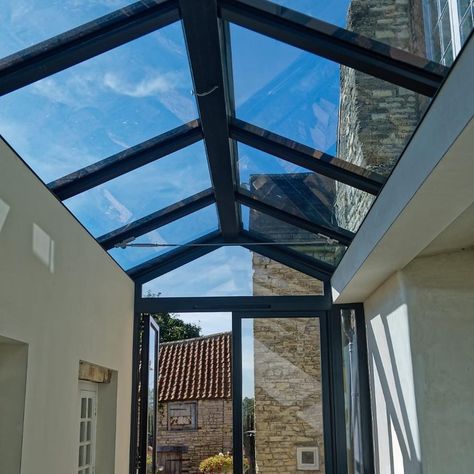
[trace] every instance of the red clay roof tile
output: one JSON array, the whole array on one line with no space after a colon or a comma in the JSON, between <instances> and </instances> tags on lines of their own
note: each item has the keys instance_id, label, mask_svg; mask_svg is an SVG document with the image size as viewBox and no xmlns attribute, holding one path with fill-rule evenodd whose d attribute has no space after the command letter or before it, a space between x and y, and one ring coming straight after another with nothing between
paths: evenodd
<instances>
[{"instance_id":1,"label":"red clay roof tile","mask_svg":"<svg viewBox=\"0 0 474 474\"><path fill-rule=\"evenodd\" d=\"M185 400L214 399L231 399L231 333L221 333L208 336L160 344L159 357L159 367L160 373L158 383L159 384L159 402Z\"/></svg>"}]
</instances>

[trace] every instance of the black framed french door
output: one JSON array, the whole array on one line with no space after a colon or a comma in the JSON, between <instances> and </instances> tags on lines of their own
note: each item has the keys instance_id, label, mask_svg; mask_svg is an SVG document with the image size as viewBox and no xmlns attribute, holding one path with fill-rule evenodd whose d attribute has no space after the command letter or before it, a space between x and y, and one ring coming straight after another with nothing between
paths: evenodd
<instances>
[{"instance_id":1,"label":"black framed french door","mask_svg":"<svg viewBox=\"0 0 474 474\"><path fill-rule=\"evenodd\" d=\"M331 474L373 474L373 448L371 428L370 400L364 314L362 304L332 305L328 296L274 297L146 298L138 296L135 303L135 321L133 363L132 415L130 474L147 474L156 468L156 393L156 385L150 390L150 347L155 347L154 368L158 369L158 346L149 339L154 332L158 341L158 329L149 315L161 312L232 312L232 373L233 449L234 473L240 474L244 472L243 454L253 455L257 463L263 450L258 438L265 433L259 427L260 415L243 419L243 398L253 393L255 405L255 383L279 402L284 417L292 416L302 424L309 424L314 430L300 436L285 462L292 463L287 472L295 472L298 460L304 464L314 464L319 454L320 472ZM253 392L248 389L241 358L245 355L247 364L253 358ZM279 388L273 386L272 374L261 370L265 362L279 370L277 380L284 384ZM273 427L271 435L276 443L282 443L280 432L284 431L286 425L292 427L290 422ZM253 353L246 352L248 341L253 340ZM255 436L253 447L243 436ZM284 394L288 384L298 389ZM273 455L282 450L281 445L276 449L268 448ZM286 352L279 349L287 344L293 349ZM255 358L256 344L260 356L265 358ZM282 419L276 411L273 418ZM152 373L158 378L158 371L153 369ZM255 379L255 367L260 371ZM275 341L267 341L270 334ZM315 362L320 365L315 368L311 364ZM295 353L304 359L294 358ZM250 461L245 466L252 469ZM255 322L259 323L254 333ZM277 356L277 363L271 361Z\"/></svg>"},{"instance_id":2,"label":"black framed french door","mask_svg":"<svg viewBox=\"0 0 474 474\"><path fill-rule=\"evenodd\" d=\"M157 420L159 353L159 328L151 315L143 313L136 313L134 328L134 362L133 381L134 389L132 395L132 408L131 470L135 474L155 474L157 470Z\"/></svg>"},{"instance_id":3,"label":"black framed french door","mask_svg":"<svg viewBox=\"0 0 474 474\"><path fill-rule=\"evenodd\" d=\"M233 361L233 429L234 473L277 472L283 465L292 473L300 469L315 470L324 473L346 473L345 452L344 399L341 372L335 364L340 364L341 360L335 360L336 353L341 349L340 339L327 311L312 312L308 311L250 311L234 311L232 315Z\"/></svg>"}]
</instances>

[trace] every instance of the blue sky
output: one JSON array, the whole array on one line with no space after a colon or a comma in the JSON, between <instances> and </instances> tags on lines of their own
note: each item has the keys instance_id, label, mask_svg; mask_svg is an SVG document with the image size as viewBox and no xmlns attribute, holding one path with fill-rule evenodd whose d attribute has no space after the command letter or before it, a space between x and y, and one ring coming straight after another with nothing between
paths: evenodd
<instances>
[{"instance_id":1,"label":"blue sky","mask_svg":"<svg viewBox=\"0 0 474 474\"><path fill-rule=\"evenodd\" d=\"M0 98L0 133L39 176L46 183L107 157L198 117L181 25L177 23L167 27ZM238 117L317 148L334 153L336 141L339 77L339 67L335 64L236 26L231 25L236 112ZM211 183L203 143L199 142L180 151L65 201L66 205L92 234L97 237L209 187ZM128 4L128 0L0 0L0 56L5 56ZM252 268L250 251L236 247L226 247L216 251L150 283L147 288L164 296L252 295ZM140 242L183 243L219 228L214 205L138 238ZM304 171L300 168L239 145L239 169L243 185L251 173L283 173ZM285 2L291 7L343 25L347 2L315 2L310 0ZM110 253L125 269L170 250L161 247L144 249L114 249ZM204 333L224 328L202 315Z\"/></svg>"},{"instance_id":2,"label":"blue sky","mask_svg":"<svg viewBox=\"0 0 474 474\"><path fill-rule=\"evenodd\" d=\"M198 117L181 25L177 23L0 98L0 133L39 176L46 183L107 157ZM324 151L335 154L339 85L339 67L335 64L241 28L232 25L233 63L237 117ZM89 231L97 237L207 188L211 185L203 143L198 143L65 201L66 205ZM0 0L0 58L129 4L128 0ZM252 294L252 264L250 251L237 247L224 247L147 284L143 290L164 296L224 296ZM139 242L184 243L218 228L216 209L212 206L140 237ZM283 173L304 171L300 168L239 145L239 172L244 186L252 173ZM292 1L291 7L339 24L344 24L346 2ZM231 315L227 313L194 313L180 315L184 320L199 323L205 335L231 330ZM243 323L243 361L244 395L253 396L253 346L252 319ZM110 254L126 269L165 252L167 248L113 249ZM244 221L248 222L248 210L243 210Z\"/></svg>"}]
</instances>

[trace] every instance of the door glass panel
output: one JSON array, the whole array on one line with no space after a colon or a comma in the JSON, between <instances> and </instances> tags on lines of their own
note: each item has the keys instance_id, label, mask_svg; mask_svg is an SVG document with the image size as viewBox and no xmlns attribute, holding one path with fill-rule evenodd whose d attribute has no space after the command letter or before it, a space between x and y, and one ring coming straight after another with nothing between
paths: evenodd
<instances>
[{"instance_id":1,"label":"door glass panel","mask_svg":"<svg viewBox=\"0 0 474 474\"><path fill-rule=\"evenodd\" d=\"M358 352L355 311L352 309L342 309L340 314L341 316L341 324L343 371L344 394L345 408L346 434L347 457L348 471L349 474L357 474L364 471L364 462L362 440L361 417L359 386Z\"/></svg>"},{"instance_id":2,"label":"door glass panel","mask_svg":"<svg viewBox=\"0 0 474 474\"><path fill-rule=\"evenodd\" d=\"M150 324L148 363L148 391L147 398L148 402L147 411L147 447L146 470L147 474L155 474L156 468L156 420L157 412L156 407L157 372L157 359L158 335L155 329Z\"/></svg>"},{"instance_id":3,"label":"door glass panel","mask_svg":"<svg viewBox=\"0 0 474 474\"><path fill-rule=\"evenodd\" d=\"M80 442L84 441L85 439L85 432L86 424L85 422L81 422L80 425Z\"/></svg>"},{"instance_id":4,"label":"door glass panel","mask_svg":"<svg viewBox=\"0 0 474 474\"><path fill-rule=\"evenodd\" d=\"M244 460L244 465L248 465L249 474L272 472L297 472L304 469L325 473L323 412L322 407L322 388L320 330L318 318L300 317L302 318L259 318L242 320L242 400Z\"/></svg>"}]
</instances>

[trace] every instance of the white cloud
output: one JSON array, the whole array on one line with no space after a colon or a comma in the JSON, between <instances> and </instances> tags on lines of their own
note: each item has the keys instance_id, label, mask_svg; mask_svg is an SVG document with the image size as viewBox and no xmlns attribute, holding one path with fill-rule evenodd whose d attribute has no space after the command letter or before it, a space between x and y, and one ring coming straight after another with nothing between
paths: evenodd
<instances>
[{"instance_id":1,"label":"white cloud","mask_svg":"<svg viewBox=\"0 0 474 474\"><path fill-rule=\"evenodd\" d=\"M114 134L113 133L109 131L107 134L108 138L114 143L124 149L130 148L132 145L124 141L123 141Z\"/></svg>"},{"instance_id":2,"label":"white cloud","mask_svg":"<svg viewBox=\"0 0 474 474\"><path fill-rule=\"evenodd\" d=\"M162 31L157 31L154 36L161 47L173 54L177 54L181 56L185 55L184 45L179 44L171 39Z\"/></svg>"},{"instance_id":3,"label":"white cloud","mask_svg":"<svg viewBox=\"0 0 474 474\"><path fill-rule=\"evenodd\" d=\"M133 214L133 213L112 195L106 188L103 192L104 197L106 198L110 205L106 212L109 215L113 218L117 220L121 223L124 224L129 221Z\"/></svg>"},{"instance_id":4,"label":"white cloud","mask_svg":"<svg viewBox=\"0 0 474 474\"><path fill-rule=\"evenodd\" d=\"M116 73L109 72L104 75L103 83L106 87L118 94L125 95L131 97L140 98L158 95L166 93L173 89L176 81L176 75L171 73L159 75L157 73L152 76L142 80L135 84L132 84L121 78Z\"/></svg>"},{"instance_id":5,"label":"white cloud","mask_svg":"<svg viewBox=\"0 0 474 474\"><path fill-rule=\"evenodd\" d=\"M160 101L162 105L183 122L187 122L197 115L194 101L190 94L188 97L177 90L183 84L183 79L180 74L173 72L162 74L155 72L138 82L133 83L112 72L108 72L104 75L103 82L104 86L115 93L135 98L139 98L154 97Z\"/></svg>"}]
</instances>

